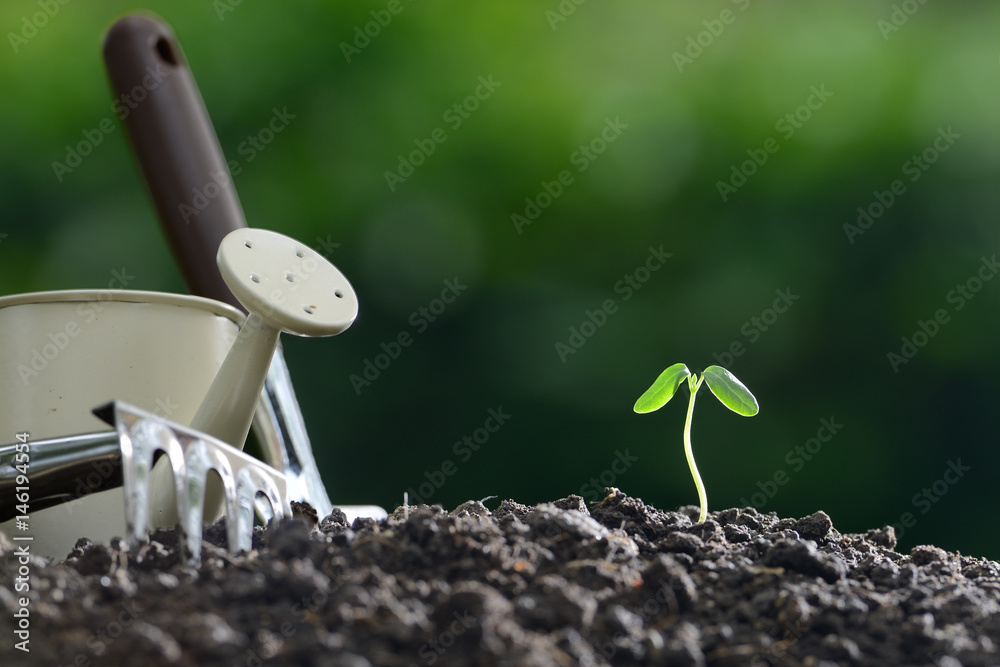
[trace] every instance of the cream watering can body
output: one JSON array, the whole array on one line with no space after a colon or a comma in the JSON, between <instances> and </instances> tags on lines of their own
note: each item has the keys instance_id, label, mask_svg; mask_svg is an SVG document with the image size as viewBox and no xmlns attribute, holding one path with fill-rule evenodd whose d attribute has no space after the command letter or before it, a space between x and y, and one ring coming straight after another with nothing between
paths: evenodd
<instances>
[{"instance_id":1,"label":"cream watering can body","mask_svg":"<svg viewBox=\"0 0 1000 667\"><path fill-rule=\"evenodd\" d=\"M199 297L124 290L77 290L29 294L0 298L0 425L13 443L16 433L28 433L32 441L95 431L101 424L90 409L118 398L242 448L260 398L261 390L281 329L306 336L334 335L350 326L357 314L357 299L347 279L321 255L294 240L267 230L244 229L231 232L220 247L219 264L227 283L251 314L247 317L227 304ZM95 463L92 471L80 476L75 488L64 492L63 503L32 513L36 552L63 558L79 536L104 541L122 533L122 490L91 491L107 484L110 465ZM157 465L153 472L149 507L154 526L172 526L175 521L172 478L167 466ZM221 495L209 485L205 501L205 518L212 519L221 507ZM13 535L12 521L0 525L0 531ZM36 504L46 500L35 494Z\"/></svg>"}]
</instances>

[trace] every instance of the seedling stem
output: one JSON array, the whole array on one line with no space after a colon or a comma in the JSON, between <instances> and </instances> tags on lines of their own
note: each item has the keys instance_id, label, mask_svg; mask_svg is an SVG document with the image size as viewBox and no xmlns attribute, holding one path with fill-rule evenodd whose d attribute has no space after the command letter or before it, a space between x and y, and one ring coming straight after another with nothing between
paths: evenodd
<instances>
[{"instance_id":1,"label":"seedling stem","mask_svg":"<svg viewBox=\"0 0 1000 667\"><path fill-rule=\"evenodd\" d=\"M706 520L708 511L707 493L694 459L691 441L691 427L696 394L702 383L707 380L710 391L729 409L743 416L752 416L758 413L759 407L754 396L738 379L727 370L719 366L711 366L705 369L700 377L696 374L691 373L683 362L668 367L640 397L634 405L634 411L641 414L657 410L671 399L683 381L687 380L690 392L689 402L683 436L686 459L698 492L700 507L699 522Z\"/></svg>"},{"instance_id":2,"label":"seedling stem","mask_svg":"<svg viewBox=\"0 0 1000 667\"><path fill-rule=\"evenodd\" d=\"M684 431L684 443L686 459L695 482L699 499L700 509L699 522L704 521L707 515L707 492L693 456L691 437L691 427L696 394L704 379L704 375L694 382L695 374L688 378L690 394Z\"/></svg>"}]
</instances>

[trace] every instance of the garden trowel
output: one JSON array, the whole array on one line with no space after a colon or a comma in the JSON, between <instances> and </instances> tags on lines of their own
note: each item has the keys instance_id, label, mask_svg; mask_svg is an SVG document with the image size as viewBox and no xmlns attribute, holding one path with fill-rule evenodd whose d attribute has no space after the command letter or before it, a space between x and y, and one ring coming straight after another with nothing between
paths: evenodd
<instances>
[{"instance_id":1,"label":"garden trowel","mask_svg":"<svg viewBox=\"0 0 1000 667\"><path fill-rule=\"evenodd\" d=\"M104 58L117 108L174 255L191 292L244 309L223 280L214 259L221 242L228 233L247 226L233 183L231 174L199 92L182 51L170 27L152 15L139 14L123 17L111 27L104 41ZM289 499L306 501L325 517L333 507L317 468L311 446L280 347L274 353L261 398L264 420L259 413L254 427L264 450L263 458L287 476ZM380 507L352 507L362 515L380 517L386 514ZM244 443L230 443L240 448Z\"/></svg>"}]
</instances>

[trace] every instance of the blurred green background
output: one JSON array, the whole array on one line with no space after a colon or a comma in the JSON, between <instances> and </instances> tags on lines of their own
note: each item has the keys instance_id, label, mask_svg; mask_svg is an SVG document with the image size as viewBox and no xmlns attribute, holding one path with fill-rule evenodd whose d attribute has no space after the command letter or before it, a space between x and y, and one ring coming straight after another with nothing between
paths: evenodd
<instances>
[{"instance_id":1,"label":"blurred green background","mask_svg":"<svg viewBox=\"0 0 1000 667\"><path fill-rule=\"evenodd\" d=\"M862 531L914 517L900 539L900 551L922 542L998 559L1000 544L982 522L1000 511L996 420L1000 281L986 282L959 311L956 293L998 249L1000 142L996 3L787 2L461 3L194 2L162 0L144 5L174 25L228 157L241 165L235 180L250 225L273 228L320 248L352 281L362 306L355 325L334 340L285 339L286 354L323 473L335 502L398 505L407 489L446 507L491 495L535 504L578 492L596 501L591 478L668 509L698 501L681 449L687 391L658 413L637 417L631 405L665 367L680 360L698 372L739 342L744 352L727 365L759 398L761 414L748 420L728 412L704 389L695 408L694 449L714 510L750 503L794 518L825 509L841 531ZM103 33L131 4L15 0L0 9L5 44L0 49L0 277L3 293L107 285L113 269L128 267L135 289L184 292L112 107L99 50ZM887 358L941 307L950 318L897 373ZM78 167L58 178L52 166L107 117L116 126ZM844 231L897 180L905 189L860 236ZM412 339L370 385L352 384L389 344L405 331ZM439 128L445 139L401 182L386 178ZM243 143L266 127L277 107L295 116L262 150L250 152ZM831 418L843 427L807 461L795 454ZM570 336L611 298L613 309L580 340ZM454 280L466 287L442 312L434 300ZM659 247L672 256L649 275L639 270ZM781 314L770 312L778 289L799 297ZM546 206L530 224L515 224L511 215L534 214L525 198ZM501 409L510 419L487 435L488 409ZM477 451L454 443L488 435ZM741 185L722 200L718 181ZM944 474L959 459L968 472ZM556 347L584 341L571 355ZM915 154L934 164L905 165ZM438 313L423 325L420 307Z\"/></svg>"}]
</instances>

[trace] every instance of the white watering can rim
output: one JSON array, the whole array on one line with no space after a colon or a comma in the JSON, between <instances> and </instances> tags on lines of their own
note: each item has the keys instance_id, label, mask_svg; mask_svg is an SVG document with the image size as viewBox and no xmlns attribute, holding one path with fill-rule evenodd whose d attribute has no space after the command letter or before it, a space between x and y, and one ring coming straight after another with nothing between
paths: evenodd
<instances>
[{"instance_id":1,"label":"white watering can rim","mask_svg":"<svg viewBox=\"0 0 1000 667\"><path fill-rule=\"evenodd\" d=\"M203 297L134 290L92 289L39 292L0 297L0 308L66 303L125 303L165 305L207 312L242 325L237 336L195 414L186 426L214 437L239 449L243 447L281 331L307 336L328 336L340 333L352 324L358 313L357 298L350 283L337 268L315 250L291 238L270 230L243 228L230 232L220 244L217 261L226 284L249 311L248 316L228 304ZM152 473L150 484L150 507L163 509L158 525L171 525L177 521L170 511L176 503L159 501L161 489L173 494L173 481L166 466L160 465ZM213 517L221 501L220 494L208 488L203 507ZM113 397L128 400L128 396Z\"/></svg>"},{"instance_id":2,"label":"white watering can rim","mask_svg":"<svg viewBox=\"0 0 1000 667\"><path fill-rule=\"evenodd\" d=\"M245 314L227 303L203 297L165 292L121 289L95 289L73 289L22 293L0 297L0 308L21 305L44 303L110 301L140 303L152 303L202 309L241 324L246 318Z\"/></svg>"},{"instance_id":3,"label":"white watering can rim","mask_svg":"<svg viewBox=\"0 0 1000 667\"><path fill-rule=\"evenodd\" d=\"M321 254L290 237L265 229L240 228L226 235L219 247L217 261L225 282L249 312L249 317L228 304L204 297L138 290L88 289L39 292L0 297L0 308L51 303L95 302L169 305L206 311L241 324L238 335L190 424L194 428L242 449L281 331L307 336L328 336L338 334L352 324L359 312L356 296L347 278Z\"/></svg>"}]
</instances>

